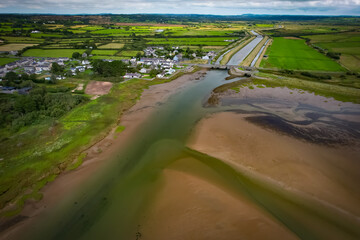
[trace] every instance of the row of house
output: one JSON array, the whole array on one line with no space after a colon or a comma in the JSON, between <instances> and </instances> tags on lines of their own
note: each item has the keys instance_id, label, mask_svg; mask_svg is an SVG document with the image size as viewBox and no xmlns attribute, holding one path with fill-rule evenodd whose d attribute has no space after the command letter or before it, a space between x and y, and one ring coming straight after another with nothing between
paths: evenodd
<instances>
[{"instance_id":1,"label":"row of house","mask_svg":"<svg viewBox=\"0 0 360 240\"><path fill-rule=\"evenodd\" d=\"M31 74L35 73L36 74L40 74L45 71L50 71L53 63L57 63L60 65L65 66L64 62L68 61L71 59L65 57L59 58L43 58L39 59L32 57L26 57L16 61L12 62L0 67L0 77L4 77L7 73L13 71L17 69L22 70L25 72L23 73Z\"/></svg>"},{"instance_id":2,"label":"row of house","mask_svg":"<svg viewBox=\"0 0 360 240\"><path fill-rule=\"evenodd\" d=\"M42 74L50 71L53 63L56 63L61 66L65 66L70 59L66 57L54 58L40 58L40 59L32 57L26 57L28 58L23 58L17 61L9 63L4 66L0 67L0 78L5 76L9 72L19 70L27 74ZM75 75L79 72L83 72L87 69L93 68L89 60L85 60L81 61L76 59L81 65L70 69L73 75Z\"/></svg>"},{"instance_id":3,"label":"row of house","mask_svg":"<svg viewBox=\"0 0 360 240\"><path fill-rule=\"evenodd\" d=\"M12 87L0 86L0 91L1 93L10 94L16 93L24 95L29 93L29 91L33 88L31 87L26 87L18 89L14 87Z\"/></svg>"}]
</instances>

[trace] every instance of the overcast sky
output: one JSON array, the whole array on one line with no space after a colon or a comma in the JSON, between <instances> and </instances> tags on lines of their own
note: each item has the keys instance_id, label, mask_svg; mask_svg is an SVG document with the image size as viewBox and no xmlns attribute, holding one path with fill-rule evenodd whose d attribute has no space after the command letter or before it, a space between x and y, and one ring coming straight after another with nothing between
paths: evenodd
<instances>
[{"instance_id":1,"label":"overcast sky","mask_svg":"<svg viewBox=\"0 0 360 240\"><path fill-rule=\"evenodd\" d=\"M278 14L301 15L360 15L360 0L277 0L273 1L263 0L219 0L217 1L207 0L115 0L0 0L0 13L47 13L68 14L87 13L91 14L104 13L123 13L127 14L138 13L185 13L225 15L238 15L250 13L255 14Z\"/></svg>"}]
</instances>

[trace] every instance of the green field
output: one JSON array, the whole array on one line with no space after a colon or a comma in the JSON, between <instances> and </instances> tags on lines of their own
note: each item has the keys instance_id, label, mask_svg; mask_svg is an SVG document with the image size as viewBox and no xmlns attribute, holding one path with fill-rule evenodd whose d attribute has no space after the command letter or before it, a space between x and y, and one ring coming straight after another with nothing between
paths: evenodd
<instances>
[{"instance_id":1,"label":"green field","mask_svg":"<svg viewBox=\"0 0 360 240\"><path fill-rule=\"evenodd\" d=\"M116 50L93 50L91 53L91 54L96 55L110 55L108 56L115 55L118 51Z\"/></svg>"},{"instance_id":2,"label":"green field","mask_svg":"<svg viewBox=\"0 0 360 240\"><path fill-rule=\"evenodd\" d=\"M234 34L234 31L222 30L207 30L195 29L191 29L187 31L178 31L171 35L176 36L229 36Z\"/></svg>"},{"instance_id":3,"label":"green field","mask_svg":"<svg viewBox=\"0 0 360 240\"><path fill-rule=\"evenodd\" d=\"M117 55L124 57L135 57L137 54L138 53L140 52L142 54L144 53L141 51L133 51L127 50L129 51L122 51Z\"/></svg>"},{"instance_id":4,"label":"green field","mask_svg":"<svg viewBox=\"0 0 360 240\"><path fill-rule=\"evenodd\" d=\"M314 49L306 45L305 40L299 39L289 39L277 37L274 40L271 46L267 49L266 55L268 55L268 59L263 60L260 67L269 68L273 68L295 70L306 70L329 71L345 71L338 63L318 52Z\"/></svg>"},{"instance_id":5,"label":"green field","mask_svg":"<svg viewBox=\"0 0 360 240\"><path fill-rule=\"evenodd\" d=\"M0 66L2 66L8 63L13 62L19 59L15 58L0 58Z\"/></svg>"},{"instance_id":6,"label":"green field","mask_svg":"<svg viewBox=\"0 0 360 240\"><path fill-rule=\"evenodd\" d=\"M37 38L60 38L64 36L59 34L54 34L38 33L29 34L32 36L30 37Z\"/></svg>"},{"instance_id":7,"label":"green field","mask_svg":"<svg viewBox=\"0 0 360 240\"><path fill-rule=\"evenodd\" d=\"M5 36L1 37L1 38L9 42L10 43L40 43L44 41L44 39L33 38L29 37L14 37L8 36Z\"/></svg>"},{"instance_id":8,"label":"green field","mask_svg":"<svg viewBox=\"0 0 360 240\"><path fill-rule=\"evenodd\" d=\"M340 63L350 70L360 72L360 32L348 32L346 33L329 34L321 35L316 35L302 36L305 38L311 39L311 43L317 46L327 50L331 52L341 53Z\"/></svg>"},{"instance_id":9,"label":"green field","mask_svg":"<svg viewBox=\"0 0 360 240\"><path fill-rule=\"evenodd\" d=\"M36 44L4 44L6 45L1 45L0 47L0 51L18 51L23 49L27 47L31 47L35 45L38 45Z\"/></svg>"},{"instance_id":10,"label":"green field","mask_svg":"<svg viewBox=\"0 0 360 240\"><path fill-rule=\"evenodd\" d=\"M212 37L210 38L151 38L145 39L149 41L148 44L153 45L173 45L177 46L182 45L195 45L214 46L226 46L230 44L232 42L228 42L224 40L236 40L239 38L235 37Z\"/></svg>"},{"instance_id":11,"label":"green field","mask_svg":"<svg viewBox=\"0 0 360 240\"><path fill-rule=\"evenodd\" d=\"M270 28L274 27L274 24L256 24L256 27L265 28Z\"/></svg>"},{"instance_id":12,"label":"green field","mask_svg":"<svg viewBox=\"0 0 360 240\"><path fill-rule=\"evenodd\" d=\"M124 47L124 44L122 43L110 43L97 47L100 49L120 49Z\"/></svg>"},{"instance_id":13,"label":"green field","mask_svg":"<svg viewBox=\"0 0 360 240\"><path fill-rule=\"evenodd\" d=\"M126 59L130 59L130 57L122 56L111 56L107 55L107 56L96 55L96 56L89 57L92 59L106 59L119 60Z\"/></svg>"},{"instance_id":14,"label":"green field","mask_svg":"<svg viewBox=\"0 0 360 240\"><path fill-rule=\"evenodd\" d=\"M82 53L86 50L82 49L29 49L23 53L23 56L28 57L67 57L71 58L73 53L76 52Z\"/></svg>"}]
</instances>

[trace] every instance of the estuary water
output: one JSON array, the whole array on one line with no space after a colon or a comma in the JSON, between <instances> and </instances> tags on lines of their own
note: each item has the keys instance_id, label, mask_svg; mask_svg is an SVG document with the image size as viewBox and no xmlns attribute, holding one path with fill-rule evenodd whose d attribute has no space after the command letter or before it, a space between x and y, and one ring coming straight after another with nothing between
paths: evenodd
<instances>
[{"instance_id":1,"label":"estuary water","mask_svg":"<svg viewBox=\"0 0 360 240\"><path fill-rule=\"evenodd\" d=\"M333 228L346 238L355 239L359 236L358 222L352 222L352 218L347 218L327 210L326 206L313 208L310 204L299 202L293 197L271 188L267 184L249 177L218 159L197 152L187 148L186 143L195 125L202 119L214 113L229 111L241 114L261 114L248 121L283 132L304 140L323 140L324 144L336 143L333 133L339 133L343 138L360 139L359 122L350 120L350 116L356 119L360 116L360 107L355 104L326 101L307 93L299 94L293 98L288 94L289 90L285 93L280 89L260 89L253 94L249 88L240 92L241 96L227 96L219 106L204 107L213 89L229 82L224 79L228 76L227 71L209 71L204 78L190 83L159 106L153 114L139 129L136 136L127 145L126 149L121 149L111 162L109 167L95 176L85 187L69 196L64 196L64 201L56 209L48 210L47 217L26 232L23 239L142 239L139 230L139 219L143 218L159 188L159 178L166 167L180 159L190 157L201 160L205 164L221 173L225 180L239 192L258 205L297 236L306 239L322 239L324 230L313 227L314 223ZM302 126L309 122L321 124L321 131L316 132L317 138L311 138L311 132L303 130ZM329 135L325 135L327 126L334 130ZM239 81L239 77L230 81ZM320 128L314 127L314 131Z\"/></svg>"}]
</instances>

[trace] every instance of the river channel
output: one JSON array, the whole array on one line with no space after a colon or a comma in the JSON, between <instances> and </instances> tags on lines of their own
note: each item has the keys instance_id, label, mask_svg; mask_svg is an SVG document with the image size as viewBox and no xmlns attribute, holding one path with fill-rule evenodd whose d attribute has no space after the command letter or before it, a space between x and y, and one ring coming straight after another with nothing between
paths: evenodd
<instances>
[{"instance_id":1,"label":"river channel","mask_svg":"<svg viewBox=\"0 0 360 240\"><path fill-rule=\"evenodd\" d=\"M249 89L245 89L239 101L236 95L225 97L219 106L207 106L206 102L214 88L230 82L225 80L228 75L226 71L209 71L204 78L190 83L169 98L165 103L161 103L156 110L137 131L137 136L127 145L126 149L121 149L107 169L98 175L79 191L70 196L64 196L64 203L49 211L46 218L26 233L23 239L142 239L139 230L139 221L147 210L159 187L159 178L166 167L182 158L190 157L198 159L214 170L221 172L225 183L229 184L240 194L245 196L300 238L307 239L320 239L325 236L322 229L312 226L317 224L338 230L340 236L351 239L359 237L358 222L353 222L351 217L344 217L335 212L328 212L326 206L314 207L307 202L298 202L295 197L290 196L242 173L218 159L204 155L186 147L190 135L199 121L212 114L223 112L235 112L239 114L258 114L256 118L249 119L250 122L284 132L298 139L303 125L318 122L325 132L327 126L345 133L355 139L360 138L359 129L359 122L348 120L347 116L360 117L359 105L328 102L306 93L298 94L293 98L294 94L288 94L291 90L264 88L253 94ZM306 133L301 139L307 142L310 132ZM256 45L262 40L259 36L252 45ZM231 61L240 61L237 54ZM315 132L320 139L321 132ZM293 126L290 130L284 126ZM345 131L340 130L346 125ZM238 78L230 81L242 80Z\"/></svg>"}]
</instances>

